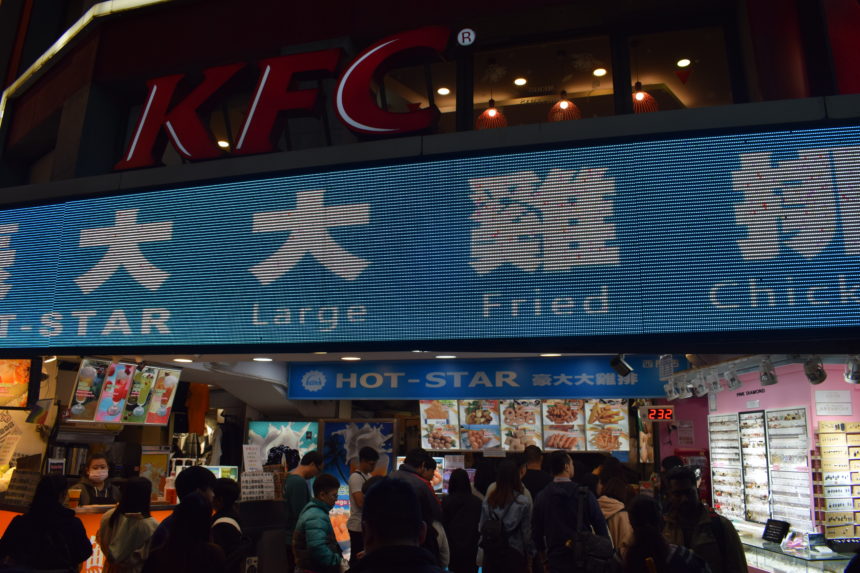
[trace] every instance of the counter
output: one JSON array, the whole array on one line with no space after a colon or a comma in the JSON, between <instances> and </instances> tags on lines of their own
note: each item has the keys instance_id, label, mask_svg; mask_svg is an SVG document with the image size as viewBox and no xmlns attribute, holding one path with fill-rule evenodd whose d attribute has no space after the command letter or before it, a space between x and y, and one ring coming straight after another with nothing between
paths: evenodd
<instances>
[{"instance_id":1,"label":"counter","mask_svg":"<svg viewBox=\"0 0 860 573\"><path fill-rule=\"evenodd\" d=\"M101 573L104 562L104 556L96 541L96 534L99 528L102 516L106 511L114 507L114 505L101 505L76 508L76 514L83 524L93 546L93 555L86 561L82 570L88 573ZM15 516L24 513L27 509L18 506L0 505L0 536L4 533L9 524ZM151 507L151 514L159 523L170 514L175 506L171 505L158 504Z\"/></svg>"},{"instance_id":2,"label":"counter","mask_svg":"<svg viewBox=\"0 0 860 573\"><path fill-rule=\"evenodd\" d=\"M813 549L812 551L804 549L798 550L784 549L778 544L762 540L761 535L762 526L751 527L749 523L739 524L733 522L738 532L743 545L750 573L758 573L762 572L773 573L791 573L822 572L842 573L853 556L831 552L825 546L821 550ZM758 529L757 533L753 533L753 529Z\"/></svg>"}]
</instances>

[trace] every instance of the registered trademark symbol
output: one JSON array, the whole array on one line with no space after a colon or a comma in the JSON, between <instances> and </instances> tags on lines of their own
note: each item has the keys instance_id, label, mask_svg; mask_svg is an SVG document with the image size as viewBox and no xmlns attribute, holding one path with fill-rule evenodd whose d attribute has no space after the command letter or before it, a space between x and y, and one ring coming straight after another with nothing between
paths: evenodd
<instances>
[{"instance_id":1,"label":"registered trademark symbol","mask_svg":"<svg viewBox=\"0 0 860 573\"><path fill-rule=\"evenodd\" d=\"M469 46L473 44L476 38L476 34L474 30L469 28L465 28L458 32L457 36L457 40L460 46Z\"/></svg>"}]
</instances>

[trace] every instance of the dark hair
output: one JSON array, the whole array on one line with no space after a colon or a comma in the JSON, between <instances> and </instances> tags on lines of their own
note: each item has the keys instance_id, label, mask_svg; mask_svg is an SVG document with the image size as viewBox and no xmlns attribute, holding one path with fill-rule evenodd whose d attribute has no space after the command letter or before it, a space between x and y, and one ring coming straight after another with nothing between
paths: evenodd
<instances>
[{"instance_id":1,"label":"dark hair","mask_svg":"<svg viewBox=\"0 0 860 573\"><path fill-rule=\"evenodd\" d=\"M426 459L430 456L424 448L415 448L409 451L408 451L404 459L404 463L415 468L417 468L426 463Z\"/></svg>"},{"instance_id":2,"label":"dark hair","mask_svg":"<svg viewBox=\"0 0 860 573\"><path fill-rule=\"evenodd\" d=\"M220 478L215 481L213 489L215 499L220 499L222 510L230 509L238 499L240 495L240 488L237 482L229 478Z\"/></svg>"},{"instance_id":3,"label":"dark hair","mask_svg":"<svg viewBox=\"0 0 860 573\"><path fill-rule=\"evenodd\" d=\"M313 493L316 498L319 494L333 489L337 489L341 486L339 480L331 474L322 474L317 476L313 484Z\"/></svg>"},{"instance_id":4,"label":"dark hair","mask_svg":"<svg viewBox=\"0 0 860 573\"><path fill-rule=\"evenodd\" d=\"M87 457L81 473L85 476L93 461L101 459L109 466L109 462L108 458L106 454L102 452L98 452L94 453L90 453Z\"/></svg>"},{"instance_id":5,"label":"dark hair","mask_svg":"<svg viewBox=\"0 0 860 573\"><path fill-rule=\"evenodd\" d=\"M202 492L214 488L216 478L212 472L202 466L192 466L181 471L175 478L175 488L179 499L181 500L186 496L198 490Z\"/></svg>"},{"instance_id":6,"label":"dark hair","mask_svg":"<svg viewBox=\"0 0 860 573\"><path fill-rule=\"evenodd\" d=\"M549 468L552 475L557 476L564 472L567 465L571 462L571 458L566 452L560 451L554 451L548 456L549 460Z\"/></svg>"},{"instance_id":7,"label":"dark hair","mask_svg":"<svg viewBox=\"0 0 860 573\"><path fill-rule=\"evenodd\" d=\"M656 500L650 496L638 495L629 503L628 514L633 531L633 540L631 546L627 550L625 571L632 573L648 573L649 569L644 561L648 558L653 559L657 571L661 573L666 570L665 563L669 549L668 544L661 533L663 528L662 518Z\"/></svg>"},{"instance_id":8,"label":"dark hair","mask_svg":"<svg viewBox=\"0 0 860 573\"><path fill-rule=\"evenodd\" d=\"M598 475L598 481L604 485L614 478L619 478L624 480L624 466L617 458L610 456L603 460L603 461L600 465L600 471Z\"/></svg>"},{"instance_id":9,"label":"dark hair","mask_svg":"<svg viewBox=\"0 0 860 573\"><path fill-rule=\"evenodd\" d=\"M29 513L34 513L49 512L61 507L60 497L64 495L68 488L68 483L63 476L55 474L43 476L38 483L33 496L29 509Z\"/></svg>"},{"instance_id":10,"label":"dark hair","mask_svg":"<svg viewBox=\"0 0 860 573\"><path fill-rule=\"evenodd\" d=\"M452 496L459 494L467 494L472 495L471 490L471 484L467 473L464 469L458 468L451 473L448 483L448 494Z\"/></svg>"},{"instance_id":11,"label":"dark hair","mask_svg":"<svg viewBox=\"0 0 860 573\"><path fill-rule=\"evenodd\" d=\"M629 497L629 492L627 484L624 480L617 476L611 478L604 484L601 480L602 488L602 495L615 499L626 504Z\"/></svg>"},{"instance_id":12,"label":"dark hair","mask_svg":"<svg viewBox=\"0 0 860 573\"><path fill-rule=\"evenodd\" d=\"M475 484L476 489L483 495L485 495L490 484L494 481L496 469L494 461L483 457L476 467Z\"/></svg>"},{"instance_id":13,"label":"dark hair","mask_svg":"<svg viewBox=\"0 0 860 573\"><path fill-rule=\"evenodd\" d=\"M661 463L661 466L664 471L668 471L676 467L683 466L684 464L683 460L680 457L672 455L664 458Z\"/></svg>"},{"instance_id":14,"label":"dark hair","mask_svg":"<svg viewBox=\"0 0 860 573\"><path fill-rule=\"evenodd\" d=\"M697 478L695 469L689 466L679 466L672 469L668 472L666 477L667 483L674 481L682 481L688 483L691 487L695 488L697 483Z\"/></svg>"},{"instance_id":15,"label":"dark hair","mask_svg":"<svg viewBox=\"0 0 860 573\"><path fill-rule=\"evenodd\" d=\"M378 483L386 478L384 476L376 475L366 480L362 485L361 492L366 495L368 491Z\"/></svg>"},{"instance_id":16,"label":"dark hair","mask_svg":"<svg viewBox=\"0 0 860 573\"><path fill-rule=\"evenodd\" d=\"M433 457L428 454L424 460L423 465L425 470L431 470L435 471L437 467L437 462Z\"/></svg>"},{"instance_id":17,"label":"dark hair","mask_svg":"<svg viewBox=\"0 0 860 573\"><path fill-rule=\"evenodd\" d=\"M365 446L360 449L358 455L359 461L368 461L377 462L380 456L377 450L369 446Z\"/></svg>"},{"instance_id":18,"label":"dark hair","mask_svg":"<svg viewBox=\"0 0 860 573\"><path fill-rule=\"evenodd\" d=\"M519 466L512 460L505 459L498 467L496 481L496 487L487 498L487 502L490 508L501 508L505 507L515 499L518 493L523 493L523 486L519 474Z\"/></svg>"},{"instance_id":19,"label":"dark hair","mask_svg":"<svg viewBox=\"0 0 860 573\"><path fill-rule=\"evenodd\" d=\"M523 455L525 459L527 464L534 463L541 463L543 455L541 450L538 446L532 445L528 445L524 450Z\"/></svg>"},{"instance_id":20,"label":"dark hair","mask_svg":"<svg viewBox=\"0 0 860 573\"><path fill-rule=\"evenodd\" d=\"M404 540L417 543L420 535L422 519L421 507L416 493L410 485L404 481L390 478L383 478L367 491L362 511L362 522L372 530L377 537L386 542L399 541Z\"/></svg>"},{"instance_id":21,"label":"dark hair","mask_svg":"<svg viewBox=\"0 0 860 573\"><path fill-rule=\"evenodd\" d=\"M511 457L512 461L514 462L518 469L522 468L527 465L527 461L525 456L521 454L517 454Z\"/></svg>"},{"instance_id":22,"label":"dark hair","mask_svg":"<svg viewBox=\"0 0 860 573\"><path fill-rule=\"evenodd\" d=\"M210 524L212 507L207 497L201 491L192 491L185 496L173 511L173 519L167 544L177 552L185 553L195 545L208 543L210 534ZM193 468L183 470L183 474Z\"/></svg>"},{"instance_id":23,"label":"dark hair","mask_svg":"<svg viewBox=\"0 0 860 573\"><path fill-rule=\"evenodd\" d=\"M308 452L301 458L300 465L306 466L311 465L315 465L319 467L322 467L324 463L324 456L319 452L315 450Z\"/></svg>"},{"instance_id":24,"label":"dark hair","mask_svg":"<svg viewBox=\"0 0 860 573\"><path fill-rule=\"evenodd\" d=\"M120 492L120 499L117 507L111 516L109 522L111 526L115 525L119 519L120 515L132 513L139 513L146 517L150 517L150 504L152 489L152 484L148 479L141 477L134 477L126 479L117 482Z\"/></svg>"}]
</instances>

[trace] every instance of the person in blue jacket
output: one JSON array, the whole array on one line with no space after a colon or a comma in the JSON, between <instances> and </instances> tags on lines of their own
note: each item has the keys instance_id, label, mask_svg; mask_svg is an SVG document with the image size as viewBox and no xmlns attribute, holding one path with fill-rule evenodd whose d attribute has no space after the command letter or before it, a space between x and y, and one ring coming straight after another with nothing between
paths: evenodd
<instances>
[{"instance_id":1,"label":"person in blue jacket","mask_svg":"<svg viewBox=\"0 0 860 573\"><path fill-rule=\"evenodd\" d=\"M329 474L322 474L317 477L313 485L314 496L301 511L293 535L293 547L296 563L296 573L306 572L321 573L340 573L344 561L328 514L336 503L340 484L337 478Z\"/></svg>"}]
</instances>

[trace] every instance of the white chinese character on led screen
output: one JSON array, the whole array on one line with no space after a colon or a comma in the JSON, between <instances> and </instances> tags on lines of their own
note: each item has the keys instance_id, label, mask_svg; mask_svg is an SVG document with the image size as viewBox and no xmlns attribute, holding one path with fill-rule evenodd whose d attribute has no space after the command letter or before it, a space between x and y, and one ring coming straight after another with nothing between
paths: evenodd
<instances>
[{"instance_id":1,"label":"white chinese character on led screen","mask_svg":"<svg viewBox=\"0 0 860 573\"><path fill-rule=\"evenodd\" d=\"M172 239L173 222L137 223L138 209L116 210L115 217L115 225L111 227L85 229L81 231L79 246L83 248L92 247L108 247L102 259L88 271L74 279L78 286L84 294L89 294L101 286L113 276L120 268L124 268L133 279L148 290L155 291L169 278L170 274L152 264L144 255L139 245L141 243L168 241Z\"/></svg>"},{"instance_id":2,"label":"white chinese character on led screen","mask_svg":"<svg viewBox=\"0 0 860 573\"><path fill-rule=\"evenodd\" d=\"M740 155L740 169L732 174L734 190L743 193L742 201L734 207L736 224L745 228L745 236L736 241L745 260L764 260L778 258L785 248L808 260L819 255L841 235L846 255L860 255L860 200L856 178L860 148L835 148L831 149L810 149L798 151L797 158L774 163L772 153L749 153Z\"/></svg>"},{"instance_id":3,"label":"white chinese character on led screen","mask_svg":"<svg viewBox=\"0 0 860 573\"><path fill-rule=\"evenodd\" d=\"M369 224L370 207L368 203L331 206L324 206L324 190L297 192L296 210L254 213L252 233L290 232L286 242L272 255L249 269L263 286L270 284L291 270L307 253L335 274L347 280L355 280L371 262L352 254L339 245L330 235L329 228Z\"/></svg>"},{"instance_id":4,"label":"white chinese character on led screen","mask_svg":"<svg viewBox=\"0 0 860 573\"><path fill-rule=\"evenodd\" d=\"M4 299L13 286L6 282L11 275L6 269L14 264L16 255L16 250L9 248L11 243L11 235L18 232L19 228L18 224L8 224L0 225L0 299Z\"/></svg>"},{"instance_id":5,"label":"white chinese character on led screen","mask_svg":"<svg viewBox=\"0 0 860 573\"><path fill-rule=\"evenodd\" d=\"M591 265L619 265L619 247L611 244L616 238L615 225L608 220L613 216L615 187L614 180L605 176L606 168L575 171L554 169L542 180L532 171L520 172L509 175L470 179L469 183L474 210L470 219L478 225L471 232L471 266L480 274L488 273L506 263L525 271L567 271L576 266Z\"/></svg>"}]
</instances>

